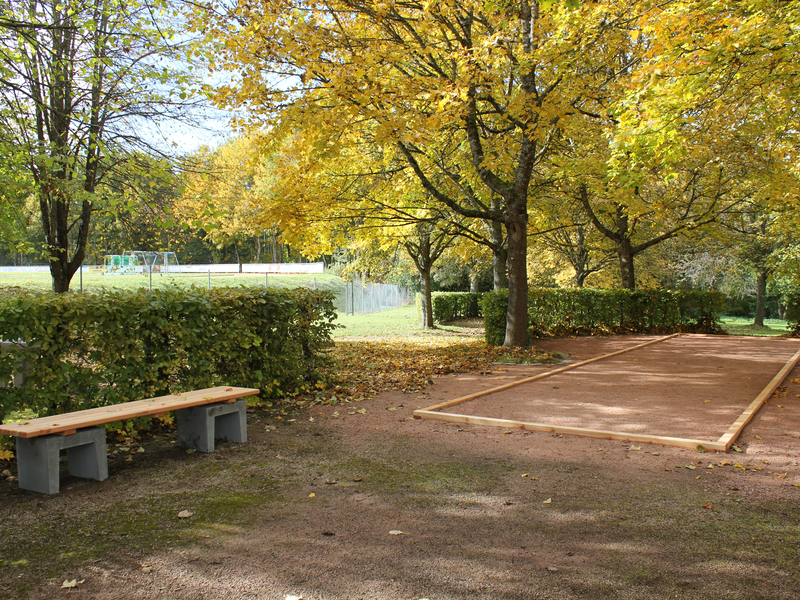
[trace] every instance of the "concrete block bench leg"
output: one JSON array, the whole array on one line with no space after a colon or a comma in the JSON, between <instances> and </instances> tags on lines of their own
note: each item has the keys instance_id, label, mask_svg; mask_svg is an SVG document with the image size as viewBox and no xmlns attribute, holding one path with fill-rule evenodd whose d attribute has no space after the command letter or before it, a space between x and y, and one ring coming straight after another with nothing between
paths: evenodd
<instances>
[{"instance_id":1,"label":"concrete block bench leg","mask_svg":"<svg viewBox=\"0 0 800 600\"><path fill-rule=\"evenodd\" d=\"M176 410L178 442L181 446L203 452L213 452L215 447L215 440L222 439L243 443L247 441L246 406L246 400L242 398L232 403L218 403Z\"/></svg>"},{"instance_id":2,"label":"concrete block bench leg","mask_svg":"<svg viewBox=\"0 0 800 600\"><path fill-rule=\"evenodd\" d=\"M29 438L17 438L16 443L18 466L19 487L25 489L47 494L54 494L59 492L59 455L61 450L66 450L70 475L102 481L108 478L108 469L106 449L106 430L103 426L80 429L75 434L66 436L55 434Z\"/></svg>"}]
</instances>

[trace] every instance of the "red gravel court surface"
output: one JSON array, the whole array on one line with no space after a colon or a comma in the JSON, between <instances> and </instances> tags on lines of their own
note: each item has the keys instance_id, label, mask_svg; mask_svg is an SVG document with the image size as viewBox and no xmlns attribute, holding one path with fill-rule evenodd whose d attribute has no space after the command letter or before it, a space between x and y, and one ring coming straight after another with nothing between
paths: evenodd
<instances>
[{"instance_id":1,"label":"red gravel court surface","mask_svg":"<svg viewBox=\"0 0 800 600\"><path fill-rule=\"evenodd\" d=\"M441 409L442 418L446 418L445 413L565 427L698 440L716 441L729 429L800 348L800 340L748 337L693 335L681 335L547 377ZM659 337L643 337L592 338L592 355L587 355L585 338L543 340L536 343L538 349L565 352L575 362L633 347ZM508 367L508 375L518 379L553 370L564 365L534 367ZM475 380L476 387L487 388L486 381ZM504 385L507 381L495 381L495 387Z\"/></svg>"}]
</instances>

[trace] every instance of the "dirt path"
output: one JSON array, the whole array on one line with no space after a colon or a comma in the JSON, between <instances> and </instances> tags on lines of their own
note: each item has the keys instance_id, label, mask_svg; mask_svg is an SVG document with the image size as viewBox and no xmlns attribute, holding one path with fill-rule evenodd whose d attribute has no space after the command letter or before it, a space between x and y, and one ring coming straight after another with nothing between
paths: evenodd
<instances>
[{"instance_id":1,"label":"dirt path","mask_svg":"<svg viewBox=\"0 0 800 600\"><path fill-rule=\"evenodd\" d=\"M61 494L52 498L19 491L12 482L0 482L0 502L6 542L0 552L0 596L9 598L176 599L275 599L337 600L574 599L794 599L800 596L800 458L800 369L791 373L779 395L764 407L740 439L741 454L698 453L690 450L411 419L413 409L523 376L540 367L503 367L490 374L442 376L425 393L386 393L365 402L314 408L280 420L253 413L247 445L227 444L211 455L187 454L166 439L143 442L144 453L133 447L116 455L105 483L64 479ZM568 353L576 361L639 341L630 337L552 340L538 344L544 349ZM76 580L75 589L60 589L64 580ZM701 359L693 355L690 363L702 373ZM179 519L182 509L193 515Z\"/></svg>"}]
</instances>

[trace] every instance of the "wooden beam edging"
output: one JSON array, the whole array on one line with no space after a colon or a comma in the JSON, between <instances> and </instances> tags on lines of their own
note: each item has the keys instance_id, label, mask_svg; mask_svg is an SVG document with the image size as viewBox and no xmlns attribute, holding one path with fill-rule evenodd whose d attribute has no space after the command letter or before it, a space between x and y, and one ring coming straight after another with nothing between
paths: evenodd
<instances>
[{"instance_id":1,"label":"wooden beam edging","mask_svg":"<svg viewBox=\"0 0 800 600\"><path fill-rule=\"evenodd\" d=\"M649 443L697 450L700 445L706 451L715 450L724 451L728 450L722 443L704 440L622 432L575 427L560 426L495 418L479 417L468 415L430 411L421 409L414 412L415 418L437 420L445 422L522 429L527 431L548 432L599 439L609 439L642 443Z\"/></svg>"},{"instance_id":2,"label":"wooden beam edging","mask_svg":"<svg viewBox=\"0 0 800 600\"><path fill-rule=\"evenodd\" d=\"M414 411L413 416L420 419L416 413L437 411L443 408L449 407L487 395L498 392L541 379L586 365L603 359L611 357L667 340L682 335L677 333L640 344L621 350L583 361L513 382L497 387L485 390Z\"/></svg>"},{"instance_id":3,"label":"wooden beam edging","mask_svg":"<svg viewBox=\"0 0 800 600\"><path fill-rule=\"evenodd\" d=\"M717 442L723 446L725 451L730 448L741 433L746 425L751 421L762 405L768 400L783 381L791 370L795 367L800 359L800 349L789 360L772 380L756 398L745 410Z\"/></svg>"}]
</instances>

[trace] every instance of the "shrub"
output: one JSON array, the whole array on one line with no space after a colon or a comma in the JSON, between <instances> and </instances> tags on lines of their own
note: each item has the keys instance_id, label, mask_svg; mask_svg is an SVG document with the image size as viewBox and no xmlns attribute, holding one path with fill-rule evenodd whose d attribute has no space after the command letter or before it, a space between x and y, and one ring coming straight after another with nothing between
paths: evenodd
<instances>
[{"instance_id":1,"label":"shrub","mask_svg":"<svg viewBox=\"0 0 800 600\"><path fill-rule=\"evenodd\" d=\"M484 294L480 302L482 311L484 316L485 338L487 345L492 346L501 346L505 340L506 322L506 316L508 304L508 289L501 289L499 290L491 291Z\"/></svg>"},{"instance_id":2,"label":"shrub","mask_svg":"<svg viewBox=\"0 0 800 600\"><path fill-rule=\"evenodd\" d=\"M433 317L436 323L447 323L459 318L469 318L482 316L480 305L480 300L483 294L466 292L434 292L432 295ZM420 317L422 316L422 296L419 292L416 296L416 302L417 312Z\"/></svg>"},{"instance_id":3,"label":"shrub","mask_svg":"<svg viewBox=\"0 0 800 600\"><path fill-rule=\"evenodd\" d=\"M800 336L800 289L794 289L785 293L783 300L786 308L785 315L787 323L787 329L793 336Z\"/></svg>"},{"instance_id":4,"label":"shrub","mask_svg":"<svg viewBox=\"0 0 800 600\"><path fill-rule=\"evenodd\" d=\"M437 292L432 294L433 310L434 320L439 323L446 323L458 318L468 318L481 316L480 303L481 294L466 292Z\"/></svg>"},{"instance_id":5,"label":"shrub","mask_svg":"<svg viewBox=\"0 0 800 600\"><path fill-rule=\"evenodd\" d=\"M0 300L0 338L27 343L22 346L5 344L0 351L0 382L10 382L26 361L30 370L22 387L0 387L0 414L27 409L40 414L52 414L219 385L253 387L272 397L302 387L306 379L314 378L330 342L335 313L330 293L307 290L267 290L255 288L220 288L208 291L198 288L134 292L110 291L89 295L78 294L26 296Z\"/></svg>"},{"instance_id":6,"label":"shrub","mask_svg":"<svg viewBox=\"0 0 800 600\"><path fill-rule=\"evenodd\" d=\"M687 291L566 289L538 288L529 290L528 309L529 334L533 337L598 333L661 333L684 331L721 332L717 314L722 308L725 297L715 292ZM507 291L486 293L483 302L486 342L490 345L500 345L504 342L507 304Z\"/></svg>"}]
</instances>

